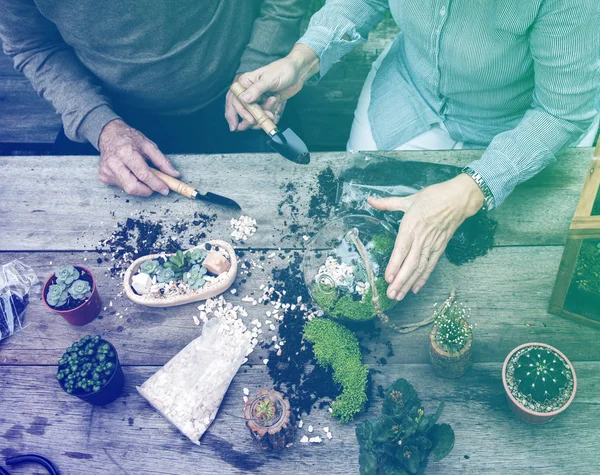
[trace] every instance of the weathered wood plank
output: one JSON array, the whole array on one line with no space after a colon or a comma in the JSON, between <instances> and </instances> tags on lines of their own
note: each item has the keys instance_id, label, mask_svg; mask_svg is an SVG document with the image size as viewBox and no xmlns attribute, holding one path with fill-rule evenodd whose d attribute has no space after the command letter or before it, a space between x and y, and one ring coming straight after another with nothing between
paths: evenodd
<instances>
[{"instance_id":1,"label":"weathered wood plank","mask_svg":"<svg viewBox=\"0 0 600 475\"><path fill-rule=\"evenodd\" d=\"M322 433L322 427L329 426L334 438L319 445L296 444L279 455L260 452L251 439L242 419L242 388L247 387L253 393L269 381L264 367L243 368L234 379L217 417L198 448L180 434L136 393L135 388L155 371L157 367L125 367L126 383L125 395L107 407L94 408L62 392L54 379L55 367L0 367L0 379L8 384L0 384L0 396L4 409L0 414L1 455L31 452L43 454L53 460L64 474L90 473L181 474L243 473L304 475L313 473L358 474L358 451L353 424L343 426L331 420L326 410L315 410L307 417L301 435L311 423L317 433ZM547 426L531 426L520 422L511 414L505 401L500 375L501 363L478 364L464 377L458 380L446 380L436 377L428 365L388 365L385 372L374 374L374 384L387 386L395 378L404 377L413 383L421 396L427 411L432 411L442 399L447 404L441 421L451 423L456 433L455 448L445 460L430 464L427 473L436 474L522 474L597 473L598 459L596 439L597 425L600 420L600 362L575 363L580 382L576 399L567 412ZM381 401L374 393L368 414L358 420L378 415Z\"/></svg>"},{"instance_id":2,"label":"weathered wood plank","mask_svg":"<svg viewBox=\"0 0 600 475\"><path fill-rule=\"evenodd\" d=\"M431 314L434 304L444 301L453 286L464 303L472 308L475 327L474 362L501 362L512 348L527 341L538 340L557 346L574 360L600 360L600 348L597 344L598 334L592 330L562 318L549 315L546 311L562 252L562 247L508 247L494 249L489 255L470 264L457 267L442 259L429 282L417 296L410 295L390 313L399 322L418 321ZM199 313L194 304L167 309L153 309L137 306L120 294L122 290L121 280L104 275L105 266L96 265L96 253L56 253L41 252L23 254L0 253L2 263L16 258L33 267L40 278L45 279L57 265L82 263L90 267L98 280L98 287L107 309L102 318L82 327L72 327L59 316L48 311L39 300L34 299L28 309L26 329L0 344L0 364L52 364L58 360L66 347L86 334L102 334L116 345L125 364L161 365L200 333L191 316ZM380 336L374 338L372 333L363 334L363 343L371 352L365 356L365 362L385 371L379 360L382 356L390 363L424 363L428 362L427 345L427 327L407 335L401 335L385 328ZM255 298L261 296L260 285L270 283L272 267L285 267L291 253L286 251L284 260L278 256L264 261L264 271L256 268L242 285L240 275L235 283L236 295L226 294L228 302L241 305L248 310L247 324L255 318L264 321L267 308L242 302L244 296L254 294ZM251 357L251 363L261 364L267 350L257 349ZM388 358L387 341L392 343L395 355ZM264 324L267 344L272 335Z\"/></svg>"},{"instance_id":3,"label":"weathered wood plank","mask_svg":"<svg viewBox=\"0 0 600 475\"><path fill-rule=\"evenodd\" d=\"M97 157L0 157L0 221L5 224L0 231L0 250L82 250L95 248L99 240L109 237L112 225L139 211L156 213L153 217L172 224L183 218L188 219L196 211L218 212L219 218L211 234L221 238L229 236L232 211L207 207L205 203L190 201L173 194L168 197L156 196L148 198L130 197L97 181ZM317 173L329 166L336 172L351 166L360 155L341 153L314 154L311 165L298 166L275 155L173 156L173 161L189 183L234 198L242 205L244 213L258 220L259 230L246 244L255 247L298 247L303 245L302 233L290 236L287 227L292 221L286 209L280 216L278 206L287 194L282 187L289 183L296 185L297 222L302 225L311 225L307 215L310 198L314 193ZM591 154L591 149L570 149L554 164L537 177L518 189L496 213L499 225L495 240L498 245L564 245L569 224L576 205ZM477 150L448 152L391 152L387 154L403 160L425 161L462 166L479 157L482 152ZM218 180L205 178L207 169Z\"/></svg>"}]
</instances>

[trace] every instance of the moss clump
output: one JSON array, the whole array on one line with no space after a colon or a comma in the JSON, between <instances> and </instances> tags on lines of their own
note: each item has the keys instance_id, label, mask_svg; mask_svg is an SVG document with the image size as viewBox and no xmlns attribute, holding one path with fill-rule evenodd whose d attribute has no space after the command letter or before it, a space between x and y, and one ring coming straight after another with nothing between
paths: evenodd
<instances>
[{"instance_id":1,"label":"moss clump","mask_svg":"<svg viewBox=\"0 0 600 475\"><path fill-rule=\"evenodd\" d=\"M368 398L366 393L369 373L368 367L362 363L362 357L358 341L353 333L342 325L330 319L316 318L306 323L304 327L304 339L313 344L313 351L318 364L325 368L331 368L333 372L333 380L344 388L341 395L332 404L332 415L344 423L352 421L356 415L364 410Z\"/></svg>"},{"instance_id":2,"label":"moss clump","mask_svg":"<svg viewBox=\"0 0 600 475\"><path fill-rule=\"evenodd\" d=\"M329 292L325 292L315 285L313 288L313 298L326 315L338 320L346 320L356 322L361 322L368 321L374 318L377 313L372 300L373 296L372 289L369 289L362 300L355 300L349 295L342 295L341 298L336 291ZM381 309L384 312L393 307L396 301L389 299L386 294L388 284L383 277L378 277L375 282L378 292Z\"/></svg>"},{"instance_id":3,"label":"moss clump","mask_svg":"<svg viewBox=\"0 0 600 475\"><path fill-rule=\"evenodd\" d=\"M600 294L600 241L584 241L582 245L579 257L576 266L574 279L577 286L580 290Z\"/></svg>"},{"instance_id":4,"label":"moss clump","mask_svg":"<svg viewBox=\"0 0 600 475\"><path fill-rule=\"evenodd\" d=\"M395 241L393 237L386 235L375 235L372 239L373 248L373 252L384 257L386 262L391 255L394 247Z\"/></svg>"}]
</instances>

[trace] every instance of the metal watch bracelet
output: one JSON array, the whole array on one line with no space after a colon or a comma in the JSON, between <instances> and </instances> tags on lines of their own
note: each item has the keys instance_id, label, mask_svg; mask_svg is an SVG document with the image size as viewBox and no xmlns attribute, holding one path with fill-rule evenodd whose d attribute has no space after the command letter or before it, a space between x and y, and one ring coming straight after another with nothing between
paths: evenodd
<instances>
[{"instance_id":1,"label":"metal watch bracelet","mask_svg":"<svg viewBox=\"0 0 600 475\"><path fill-rule=\"evenodd\" d=\"M483 208L486 210L491 210L494 206L494 198L492 193L489 187L481 175L477 172L469 167L464 167L461 172L470 176L475 182L478 186L482 192L484 196L484 204Z\"/></svg>"}]
</instances>

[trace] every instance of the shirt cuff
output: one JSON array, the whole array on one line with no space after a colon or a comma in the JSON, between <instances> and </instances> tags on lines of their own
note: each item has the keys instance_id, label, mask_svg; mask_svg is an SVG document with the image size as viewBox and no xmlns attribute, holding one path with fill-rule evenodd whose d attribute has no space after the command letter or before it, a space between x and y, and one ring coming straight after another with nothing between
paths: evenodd
<instances>
[{"instance_id":1,"label":"shirt cuff","mask_svg":"<svg viewBox=\"0 0 600 475\"><path fill-rule=\"evenodd\" d=\"M78 131L84 137L99 151L99 138L102 130L107 123L113 120L121 118L107 105L103 104L91 110L85 117L81 123Z\"/></svg>"},{"instance_id":2,"label":"shirt cuff","mask_svg":"<svg viewBox=\"0 0 600 475\"><path fill-rule=\"evenodd\" d=\"M328 28L319 26L309 27L307 31L297 43L305 45L312 49L316 53L320 60L320 71L316 76L319 80L330 70L332 66L357 45L366 41L356 30L353 26L347 25L339 25L336 29L332 30Z\"/></svg>"},{"instance_id":3,"label":"shirt cuff","mask_svg":"<svg viewBox=\"0 0 600 475\"><path fill-rule=\"evenodd\" d=\"M492 203L487 208L492 209L502 204L512 192L519 182L519 173L515 166L514 162L498 150L492 149L488 149L479 160L470 163L467 168L480 175L482 179L489 189L493 197Z\"/></svg>"}]
</instances>

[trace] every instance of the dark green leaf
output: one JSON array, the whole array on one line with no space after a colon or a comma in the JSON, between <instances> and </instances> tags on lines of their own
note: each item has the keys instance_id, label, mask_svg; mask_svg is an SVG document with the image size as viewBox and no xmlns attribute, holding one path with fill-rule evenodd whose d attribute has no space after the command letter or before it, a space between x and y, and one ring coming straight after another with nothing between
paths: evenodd
<instances>
[{"instance_id":1,"label":"dark green leaf","mask_svg":"<svg viewBox=\"0 0 600 475\"><path fill-rule=\"evenodd\" d=\"M365 449L361 448L359 456L360 474L363 475L377 475L377 459L375 455L369 452Z\"/></svg>"},{"instance_id":2,"label":"dark green leaf","mask_svg":"<svg viewBox=\"0 0 600 475\"><path fill-rule=\"evenodd\" d=\"M450 425L446 424L435 424L429 432L428 435L434 447L432 453L437 461L441 460L449 454L453 448L455 437L454 432Z\"/></svg>"}]
</instances>

